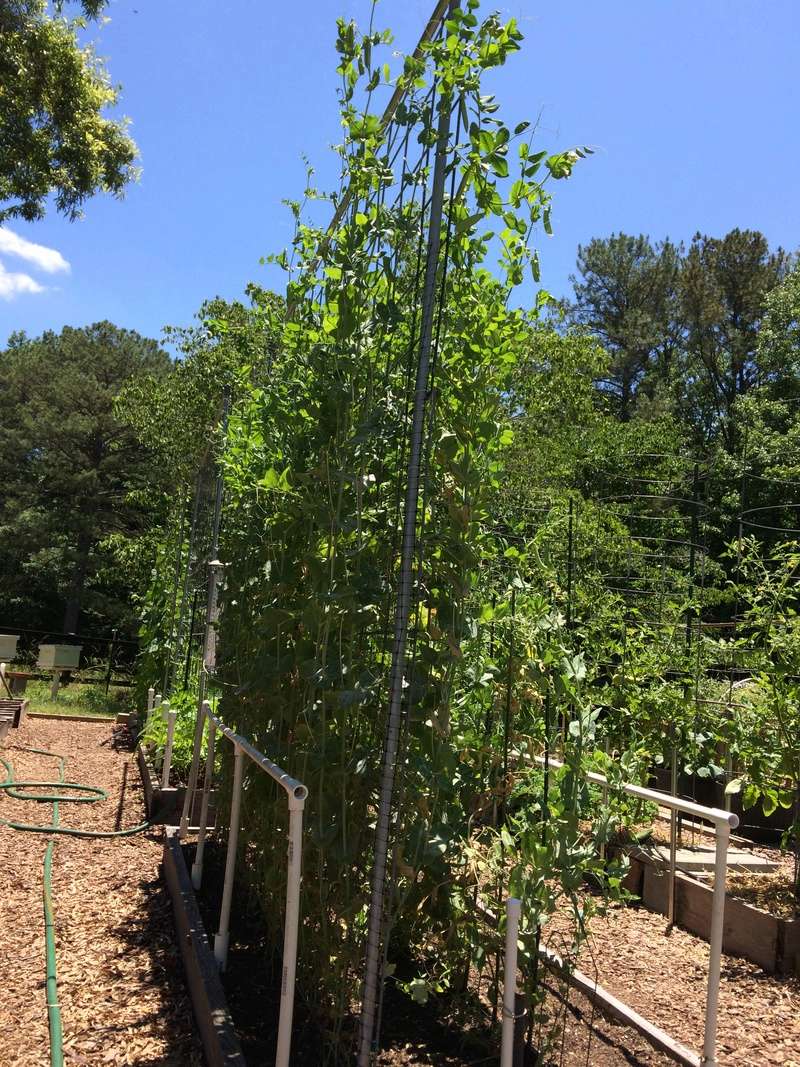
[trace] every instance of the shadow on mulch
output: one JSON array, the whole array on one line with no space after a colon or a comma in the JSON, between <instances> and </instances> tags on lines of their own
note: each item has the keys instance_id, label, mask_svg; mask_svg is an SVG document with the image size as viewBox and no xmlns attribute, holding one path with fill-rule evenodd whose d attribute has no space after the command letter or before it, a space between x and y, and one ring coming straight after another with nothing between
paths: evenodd
<instances>
[{"instance_id":1,"label":"shadow on mulch","mask_svg":"<svg viewBox=\"0 0 800 1067\"><path fill-rule=\"evenodd\" d=\"M227 967L222 979L227 1001L246 1061L255 1065L274 1061L280 996L281 960L269 942L261 911L245 887L235 883ZM417 1005L392 985L388 985L384 1003L381 1052L376 1061L382 1067L401 1065L461 1067L476 1063L489 1064L496 1059L496 1040L492 1044L486 1032L461 1021L454 1027L452 1018L433 999L426 1005ZM206 933L211 943L218 925L224 870L225 850L213 838L207 838L202 889L197 898ZM300 991L295 1004L292 1052L292 1067L321 1067L324 1042L307 1002ZM194 859L195 845L184 845L184 855L189 869ZM352 1018L352 1033L356 1032L357 1020Z\"/></svg>"},{"instance_id":2,"label":"shadow on mulch","mask_svg":"<svg viewBox=\"0 0 800 1067\"><path fill-rule=\"evenodd\" d=\"M185 982L181 954L176 943L171 899L161 875L139 882L144 894L144 906L114 930L131 951L148 955L151 966L146 982L163 990L162 1003L170 1005L170 1011L159 1010L143 1017L139 1023L155 1023L154 1030L174 1025L176 1032L174 1051L168 1058L144 1056L135 1058L136 1067L200 1067L204 1062L192 1014L191 1003ZM155 831L154 838L159 840L161 832Z\"/></svg>"},{"instance_id":3,"label":"shadow on mulch","mask_svg":"<svg viewBox=\"0 0 800 1067\"><path fill-rule=\"evenodd\" d=\"M123 724L116 724L112 729L111 739L101 742L101 746L108 744L115 752L133 752L136 747L136 740L128 727Z\"/></svg>"}]
</instances>

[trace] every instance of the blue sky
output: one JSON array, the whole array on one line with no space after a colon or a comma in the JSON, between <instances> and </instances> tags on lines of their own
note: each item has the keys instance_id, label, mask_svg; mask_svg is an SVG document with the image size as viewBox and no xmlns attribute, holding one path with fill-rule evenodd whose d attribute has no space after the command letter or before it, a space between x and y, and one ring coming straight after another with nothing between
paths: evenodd
<instances>
[{"instance_id":1,"label":"blue sky","mask_svg":"<svg viewBox=\"0 0 800 1067\"><path fill-rule=\"evenodd\" d=\"M14 238L0 239L0 265L33 280L22 292L0 301L0 343L15 329L29 334L106 319L157 338L164 324L186 325L205 297L238 297L249 280L280 287L284 278L276 268L259 266L259 258L286 245L292 228L282 200L302 191L304 152L316 167L320 187L332 182L337 168L328 147L338 139L334 40L337 15L367 20L369 0L314 0L293 4L232 0L224 5L208 0L112 0L109 25L93 32L115 80L123 85L122 111L129 116L141 153L142 179L122 201L99 197L87 203L85 220L70 224L52 213L39 224L9 223L12 233L60 255L23 254ZM800 132L797 65L800 48L800 7L795 0L588 0L528 1L498 5L503 16L516 16L526 37L522 52L492 76L491 85L511 123L540 115L540 147L554 150L587 143L597 149L569 181L555 186L554 237L541 239L542 283L556 294L568 293L577 244L620 230L688 240L696 230L720 236L735 226L761 229L773 245L800 248ZM396 48L413 48L434 0L380 0L377 24L393 28Z\"/></svg>"}]
</instances>

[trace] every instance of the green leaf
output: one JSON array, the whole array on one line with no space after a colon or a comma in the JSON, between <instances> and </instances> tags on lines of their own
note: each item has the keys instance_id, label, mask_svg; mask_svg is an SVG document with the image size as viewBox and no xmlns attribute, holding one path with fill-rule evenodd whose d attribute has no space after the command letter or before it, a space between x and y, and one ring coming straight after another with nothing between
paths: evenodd
<instances>
[{"instance_id":1,"label":"green leaf","mask_svg":"<svg viewBox=\"0 0 800 1067\"><path fill-rule=\"evenodd\" d=\"M426 1004L429 998L429 990L427 982L421 978L416 978L409 983L407 988L412 1000L416 1003L422 1005Z\"/></svg>"},{"instance_id":2,"label":"green leaf","mask_svg":"<svg viewBox=\"0 0 800 1067\"><path fill-rule=\"evenodd\" d=\"M772 815L777 809L778 805L778 798L777 791L773 790L765 790L762 795L762 810L765 816L768 817Z\"/></svg>"},{"instance_id":3,"label":"green leaf","mask_svg":"<svg viewBox=\"0 0 800 1067\"><path fill-rule=\"evenodd\" d=\"M508 177L509 169L507 159L503 156L494 154L487 159L487 160L494 174L502 178Z\"/></svg>"}]
</instances>

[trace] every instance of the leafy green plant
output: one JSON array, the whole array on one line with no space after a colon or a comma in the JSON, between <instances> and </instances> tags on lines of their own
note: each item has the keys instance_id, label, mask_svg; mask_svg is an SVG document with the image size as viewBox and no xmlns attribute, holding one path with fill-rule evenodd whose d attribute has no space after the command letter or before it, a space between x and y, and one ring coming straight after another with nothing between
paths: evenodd
<instances>
[{"instance_id":1,"label":"leafy green plant","mask_svg":"<svg viewBox=\"0 0 800 1067\"><path fill-rule=\"evenodd\" d=\"M745 607L744 622L748 636L739 640L755 646L758 654L758 666L754 681L755 697L736 710L732 755L742 774L727 785L728 793L741 792L745 808L760 804L765 815L769 815L779 807L792 810L794 820L784 836L784 843L792 843L795 850L795 897L797 910L800 915L800 617L798 613L798 574L800 570L800 553L796 542L783 542L766 551L755 538L744 538L738 546L740 584L739 594Z\"/></svg>"},{"instance_id":2,"label":"leafy green plant","mask_svg":"<svg viewBox=\"0 0 800 1067\"><path fill-rule=\"evenodd\" d=\"M296 224L293 248L274 258L289 274L287 302L263 301L242 316L221 310L186 360L183 380L210 367L209 392L231 396L226 434L214 443L224 482L221 557L226 566L217 663L221 717L308 786L299 980L312 998L327 1060L347 1061L354 1036L353 1006L360 995L389 673L414 370L418 343L423 252L430 223L429 185L436 150L447 133L443 220L435 284L435 364L427 413L408 671L394 801L386 941L394 979L412 996L455 994L467 961L482 968L487 932L473 904L476 891L497 906L510 883L528 892L531 921L540 925L566 897L579 924L581 875L589 869L613 892L618 874L603 867L586 824L597 805L582 776L594 753L598 709L586 691L586 668L557 605L558 582L547 583L518 548L514 516L495 523L505 458L515 435L508 400L513 374L531 339L536 316L510 307L511 292L527 271L539 280L533 233L550 230L550 185L568 176L585 150L549 154L537 149L529 123L505 124L495 100L481 91L481 78L519 48L521 37L513 20L478 19L473 1L451 12L442 33L393 72L377 58L389 35L338 23L343 141L338 148L347 185L329 232L308 223L303 204L321 195L309 184L303 201L290 205ZM266 903L281 895L285 881L286 810L265 775L246 775L240 840L252 889ZM537 846L532 810L523 810L524 781L530 797L540 781L520 761L548 741L544 707L568 721L562 752L568 770L552 779L549 841ZM177 510L158 557L150 598L146 647L169 657L170 603L182 543ZM384 128L370 104L388 82L404 92L393 122ZM276 946L282 917L267 905L263 915ZM224 366L209 355L219 347L227 354ZM226 778L231 769L227 747L221 754ZM155 719L148 728L156 740L163 728Z\"/></svg>"},{"instance_id":3,"label":"leafy green plant","mask_svg":"<svg viewBox=\"0 0 800 1067\"><path fill-rule=\"evenodd\" d=\"M168 703L170 709L176 711L173 739L172 766L176 774L184 781L192 760L194 729L197 706L197 694L189 691L179 691L170 696ZM162 707L156 706L147 717L140 736L140 743L153 749L159 766L163 758L167 740L168 725ZM208 730L204 730L201 754L205 757Z\"/></svg>"}]
</instances>

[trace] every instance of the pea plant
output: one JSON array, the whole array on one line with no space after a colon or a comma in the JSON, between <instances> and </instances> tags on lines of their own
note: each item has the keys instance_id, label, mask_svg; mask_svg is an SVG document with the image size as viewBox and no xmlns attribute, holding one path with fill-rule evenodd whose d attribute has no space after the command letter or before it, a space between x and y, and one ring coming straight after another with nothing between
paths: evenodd
<instances>
[{"instance_id":1,"label":"pea plant","mask_svg":"<svg viewBox=\"0 0 800 1067\"><path fill-rule=\"evenodd\" d=\"M506 384L531 327L528 314L509 307L509 295L527 271L538 280L538 255L529 243L537 228L550 231L550 183L567 177L584 150L549 154L536 148L530 123L505 124L496 101L481 91L481 77L520 48L521 35L513 21L477 17L473 2L451 11L441 32L396 72L378 59L390 35L339 22L342 183L334 231L323 231L306 220L308 204L321 196L309 183L302 201L290 205L297 223L293 248L275 258L289 275L286 308L275 307L269 328L279 336L268 384L254 383L248 371L237 380L224 455L227 588L220 627L222 714L310 786L301 960L331 1056L346 1055L353 1037L350 1008L359 995L389 664L414 366L421 323L424 234L431 224L431 178L438 152L446 157L436 290L431 398L426 421L407 685L393 819L387 945L395 981L417 991L444 987L463 961L463 938L452 931L472 927L475 942L480 921L463 907L462 854L484 807L499 820L507 781L492 750L505 716L485 716L520 685L517 654L500 647L478 677L471 653L491 623L491 594L483 578L503 552L489 531L491 506L511 432L503 404ZM255 781L247 794L248 854L259 890L270 900L282 878L281 808L265 802ZM403 95L390 123L382 124L371 108L385 86ZM419 961L435 956L439 963L430 984L417 973ZM494 594L508 609L508 577ZM564 853L554 845L544 858L557 866Z\"/></svg>"},{"instance_id":2,"label":"pea plant","mask_svg":"<svg viewBox=\"0 0 800 1067\"><path fill-rule=\"evenodd\" d=\"M529 121L508 124L480 81L521 47L515 20L478 16L476 1L451 8L439 34L397 63L389 52L390 33L338 22L342 187L328 197L314 188L311 168L302 197L288 204L296 225L292 246L272 258L287 274L286 300L255 294L251 309L216 307L188 342L184 378L197 366L198 396L227 390L230 414L213 450L223 478L221 557L225 565L216 678L221 716L309 787L299 974L331 1063L351 1056L362 976L388 691L418 345L424 329L430 338L431 366L427 389L402 724L392 809L384 978L417 997L462 991L465 971L483 968L488 932L475 907L476 894L495 908L510 885L526 891L535 927L567 897L577 906L581 872L588 867L607 879L581 824L590 799L580 773L592 758L594 711L574 687L581 672L560 613L525 575L493 521L513 429L507 402L512 374L526 349L537 314L512 307L512 293L526 275L538 282L537 234L550 232L551 185L567 178L588 149L544 152ZM266 903L280 895L285 877L285 814L264 775L245 782L241 844L252 889ZM546 810L532 801L539 779L521 757L548 742L544 706L569 701L578 729L569 733L562 755L569 769L553 779ZM163 632L164 595L153 597L153 632ZM279 945L280 915L266 905L263 920ZM330 199L335 221L325 230L312 219ZM393 112L382 120L376 111L381 95L391 95ZM154 581L168 584L167 550ZM546 841L534 844L540 822L551 826Z\"/></svg>"},{"instance_id":3,"label":"pea plant","mask_svg":"<svg viewBox=\"0 0 800 1067\"><path fill-rule=\"evenodd\" d=\"M754 538L744 538L737 547L739 579L738 595L744 607L742 624L745 634L737 640L754 649L757 656L750 700L740 703L734 718L733 757L743 773L726 786L729 793L740 793L745 809L760 804L766 816L780 807L793 811L792 823L784 836L784 844L793 843L795 854L794 888L796 907L800 915L800 617L798 613L798 575L800 571L800 555L796 542L781 543L767 550Z\"/></svg>"}]
</instances>

